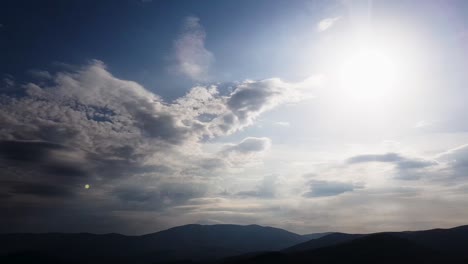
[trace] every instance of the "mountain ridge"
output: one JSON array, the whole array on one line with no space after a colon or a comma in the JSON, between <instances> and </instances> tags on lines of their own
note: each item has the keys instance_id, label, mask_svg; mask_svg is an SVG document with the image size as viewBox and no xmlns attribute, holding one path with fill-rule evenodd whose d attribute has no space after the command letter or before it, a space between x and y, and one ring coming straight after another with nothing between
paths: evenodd
<instances>
[{"instance_id":1,"label":"mountain ridge","mask_svg":"<svg viewBox=\"0 0 468 264\"><path fill-rule=\"evenodd\" d=\"M320 264L325 259L335 259L338 263L343 260L335 256L347 253L349 258L362 259L366 261L378 261L378 255L355 254L350 248L360 252L366 252L371 249L384 255L393 250L395 254L388 256L405 264L404 259L439 260L446 260L455 255L453 263L457 263L459 257L468 259L468 253L464 253L468 242L468 225L444 229L438 228L419 231L385 232L366 234L328 233L319 233L317 238L309 240L310 235L301 235L278 228L255 225L211 225L189 224L139 236L128 236L116 233L99 234L87 233L18 233L0 234L0 261L7 263L31 263L27 260L35 259L44 260L38 263L120 263L195 263L217 263L283 263L315 261ZM413 249L408 251L405 247Z\"/></svg>"}]
</instances>

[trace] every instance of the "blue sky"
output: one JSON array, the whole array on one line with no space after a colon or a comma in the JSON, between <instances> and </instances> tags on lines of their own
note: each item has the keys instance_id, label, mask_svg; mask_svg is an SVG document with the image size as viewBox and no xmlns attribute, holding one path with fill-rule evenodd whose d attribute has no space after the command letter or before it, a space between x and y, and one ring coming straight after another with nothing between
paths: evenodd
<instances>
[{"instance_id":1,"label":"blue sky","mask_svg":"<svg viewBox=\"0 0 468 264\"><path fill-rule=\"evenodd\" d=\"M4 1L0 10L0 166L5 171L0 177L0 209L10 208L8 215L0 220L1 232L115 232L141 234L189 223L261 224L284 228L300 233L332 231L364 232L453 226L466 223L468 216L464 208L467 200L468 134L466 97L468 32L467 5L466 1L332 1L151 1Z\"/></svg>"},{"instance_id":2,"label":"blue sky","mask_svg":"<svg viewBox=\"0 0 468 264\"><path fill-rule=\"evenodd\" d=\"M327 1L320 1L309 3L302 1L250 1L230 2L208 1L151 1L147 2L129 1L100 1L96 3L88 1L70 1L62 3L56 1L27 3L8 0L3 9L2 49L10 51L5 56L2 72L13 74L22 74L29 69L36 68L52 67L54 62L61 62L71 64L82 64L92 59L103 60L116 76L137 81L150 89L156 89L169 98L183 94L187 90L190 82L176 78L167 73L167 65L170 61L174 41L180 32L184 19L189 16L200 17L200 22L207 33L205 46L216 56L214 72L211 81L216 82L236 81L249 78L258 79L281 75L280 77L294 79L303 78L305 73L297 74L292 70L286 70L302 59L300 52L291 53L291 46L304 49L304 45L313 46L314 28L306 25L317 23L324 15L322 10L332 14L339 8L327 7ZM168 86L177 88L164 88Z\"/></svg>"}]
</instances>

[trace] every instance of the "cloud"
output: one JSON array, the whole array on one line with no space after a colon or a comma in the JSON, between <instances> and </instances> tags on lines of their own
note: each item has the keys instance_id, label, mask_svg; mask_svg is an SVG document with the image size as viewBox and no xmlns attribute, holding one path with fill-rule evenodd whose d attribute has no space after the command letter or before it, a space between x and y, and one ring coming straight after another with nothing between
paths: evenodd
<instances>
[{"instance_id":1,"label":"cloud","mask_svg":"<svg viewBox=\"0 0 468 264\"><path fill-rule=\"evenodd\" d=\"M278 126L287 127L291 126L290 125L290 123L288 122L281 121L273 123Z\"/></svg>"},{"instance_id":2,"label":"cloud","mask_svg":"<svg viewBox=\"0 0 468 264\"><path fill-rule=\"evenodd\" d=\"M426 120L421 120L417 122L414 126L414 128L420 129L424 129L435 125L437 122L433 120L430 121Z\"/></svg>"},{"instance_id":3,"label":"cloud","mask_svg":"<svg viewBox=\"0 0 468 264\"><path fill-rule=\"evenodd\" d=\"M334 196L342 194L346 192L351 192L357 189L363 188L362 186L357 184L341 182L334 181L312 180L309 183L309 191L302 195L308 198L319 197L323 197Z\"/></svg>"},{"instance_id":4,"label":"cloud","mask_svg":"<svg viewBox=\"0 0 468 264\"><path fill-rule=\"evenodd\" d=\"M438 165L437 161L427 159L406 157L396 153L387 153L385 154L369 154L359 155L349 158L347 161L348 164L353 164L374 162L387 163L394 164L397 170L395 178L407 180L415 180L421 178L421 170L430 167Z\"/></svg>"},{"instance_id":5,"label":"cloud","mask_svg":"<svg viewBox=\"0 0 468 264\"><path fill-rule=\"evenodd\" d=\"M268 198L273 198L277 196L278 186L279 185L278 176L273 174L274 175L268 175L264 177L262 181L258 184L254 190L237 192L236 195L241 196L247 197Z\"/></svg>"},{"instance_id":6,"label":"cloud","mask_svg":"<svg viewBox=\"0 0 468 264\"><path fill-rule=\"evenodd\" d=\"M200 23L200 19L198 17L190 16L185 19L183 25L182 32L174 43L176 66L177 71L181 74L186 76L196 81L206 81L209 76L209 70L214 61L214 56L210 51L205 48L205 44L206 32Z\"/></svg>"},{"instance_id":7,"label":"cloud","mask_svg":"<svg viewBox=\"0 0 468 264\"><path fill-rule=\"evenodd\" d=\"M41 80L48 80L52 79L52 75L47 71L39 70L31 70L27 72L31 75L31 76Z\"/></svg>"},{"instance_id":8,"label":"cloud","mask_svg":"<svg viewBox=\"0 0 468 264\"><path fill-rule=\"evenodd\" d=\"M359 163L374 162L393 163L397 165L398 167L403 169L410 168L422 168L432 166L436 164L436 162L431 160L427 160L415 158L410 158L402 156L396 153L388 153L384 154L369 154L359 155L352 157L348 159L348 163L352 164Z\"/></svg>"},{"instance_id":9,"label":"cloud","mask_svg":"<svg viewBox=\"0 0 468 264\"><path fill-rule=\"evenodd\" d=\"M468 144L462 145L444 152L437 155L436 159L445 165L445 170L447 174L448 171L449 177L461 178L464 178L468 176Z\"/></svg>"},{"instance_id":10,"label":"cloud","mask_svg":"<svg viewBox=\"0 0 468 264\"><path fill-rule=\"evenodd\" d=\"M231 112L223 116L225 124L219 127L224 131L229 133L231 131L233 126L238 129L251 125L254 120L262 113L282 104L296 102L309 98L306 91L313 87L308 82L293 84L287 83L277 78L273 78L260 81L246 81L238 85L227 100L227 105L230 111Z\"/></svg>"},{"instance_id":11,"label":"cloud","mask_svg":"<svg viewBox=\"0 0 468 264\"><path fill-rule=\"evenodd\" d=\"M331 18L327 18L322 20L318 23L317 28L318 32L323 32L331 28L340 18L341 17L335 17Z\"/></svg>"},{"instance_id":12,"label":"cloud","mask_svg":"<svg viewBox=\"0 0 468 264\"><path fill-rule=\"evenodd\" d=\"M181 182L167 180L160 182L156 185L142 186L132 183L132 184L120 186L114 189L111 194L115 196L123 203L124 203L127 210L153 210L160 211L166 208L183 204L191 199L203 197L207 193L209 185L195 182Z\"/></svg>"},{"instance_id":13,"label":"cloud","mask_svg":"<svg viewBox=\"0 0 468 264\"><path fill-rule=\"evenodd\" d=\"M229 144L225 146L221 152L221 154L225 156L227 160L233 164L243 164L252 162L258 159L260 155L261 155L271 147L271 140L265 137L261 138L251 137L243 139L239 144Z\"/></svg>"},{"instance_id":14,"label":"cloud","mask_svg":"<svg viewBox=\"0 0 468 264\"><path fill-rule=\"evenodd\" d=\"M2 86L0 97L0 164L2 171L0 178L1 199L8 199L9 206L17 206L17 217L28 217L53 229L49 221L41 220L45 215L29 213L36 210L65 211L58 221L68 221L79 214L80 209L100 221L111 221L116 210L141 210L161 213L174 206L180 206L192 199L209 195L220 188L215 181L229 173L229 168L234 166L239 170L256 164L271 145L270 139L262 137L249 137L237 143L227 144L219 151L204 151L203 146L207 140L233 134L254 123L261 114L280 105L299 101L305 98L302 94L309 91L310 86L300 83L289 83L276 79L240 82L235 84L230 92L221 95L216 85L194 87L185 95L171 102L166 102L158 95L147 90L136 82L119 79L112 75L101 61L92 61L87 65L39 75L49 78L45 83L40 78L31 83L19 84L12 82ZM265 186L258 189L259 194L265 196L272 195L265 181ZM16 223L11 219L1 219L0 223ZM65 207L77 209L67 214ZM38 197L37 202L32 202L31 196ZM27 224L20 221L15 225L21 230L20 223ZM85 184L90 184L92 188L84 189ZM8 85L8 93L2 88ZM0 205L0 210L6 209L4 205Z\"/></svg>"},{"instance_id":15,"label":"cloud","mask_svg":"<svg viewBox=\"0 0 468 264\"><path fill-rule=\"evenodd\" d=\"M12 76L8 74L4 74L3 77L3 78L0 83L0 93L4 93L13 92L15 91L15 87L16 83L13 77L14 76Z\"/></svg>"},{"instance_id":16,"label":"cloud","mask_svg":"<svg viewBox=\"0 0 468 264\"><path fill-rule=\"evenodd\" d=\"M54 184L53 185L49 184L35 183L22 182L20 183L16 183L12 188L12 194L26 194L38 196L43 197L52 197L65 198L74 195L73 191L60 185Z\"/></svg>"},{"instance_id":17,"label":"cloud","mask_svg":"<svg viewBox=\"0 0 468 264\"><path fill-rule=\"evenodd\" d=\"M243 140L239 143L234 145L230 145L226 146L223 152L227 154L231 153L248 154L262 152L268 149L271 145L271 140L268 138L262 137L264 138L248 137Z\"/></svg>"}]
</instances>

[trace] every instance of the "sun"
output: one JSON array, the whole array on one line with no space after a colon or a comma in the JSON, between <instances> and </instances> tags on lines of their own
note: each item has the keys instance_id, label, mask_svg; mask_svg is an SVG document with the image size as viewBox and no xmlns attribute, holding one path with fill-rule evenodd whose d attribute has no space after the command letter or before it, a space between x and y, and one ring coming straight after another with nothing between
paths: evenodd
<instances>
[{"instance_id":1,"label":"sun","mask_svg":"<svg viewBox=\"0 0 468 264\"><path fill-rule=\"evenodd\" d=\"M370 105L380 103L388 97L394 88L397 78L397 66L391 56L384 51L373 47L365 46L358 49L352 50L348 56L344 58L340 65L338 74L340 89L349 101L352 103L366 104Z\"/></svg>"}]
</instances>

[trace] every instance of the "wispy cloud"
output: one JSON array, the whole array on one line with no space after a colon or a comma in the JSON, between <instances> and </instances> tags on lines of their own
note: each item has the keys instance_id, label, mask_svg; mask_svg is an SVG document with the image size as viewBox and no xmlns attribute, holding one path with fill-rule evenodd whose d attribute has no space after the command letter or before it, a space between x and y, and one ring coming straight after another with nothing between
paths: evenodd
<instances>
[{"instance_id":1,"label":"wispy cloud","mask_svg":"<svg viewBox=\"0 0 468 264\"><path fill-rule=\"evenodd\" d=\"M420 172L429 167L436 166L438 163L434 160L419 158L408 157L397 153L386 153L384 154L366 154L354 156L347 160L348 164L371 163L371 162L395 164L396 172L395 178L405 180L416 180L420 178L423 173Z\"/></svg>"},{"instance_id":2,"label":"wispy cloud","mask_svg":"<svg viewBox=\"0 0 468 264\"><path fill-rule=\"evenodd\" d=\"M290 123L289 122L281 121L277 121L279 122L275 122L274 125L285 127L289 127L290 125Z\"/></svg>"},{"instance_id":3,"label":"wispy cloud","mask_svg":"<svg viewBox=\"0 0 468 264\"><path fill-rule=\"evenodd\" d=\"M327 18L322 20L318 23L317 28L318 32L323 32L331 28L340 18L341 17L335 17L331 18Z\"/></svg>"},{"instance_id":4,"label":"wispy cloud","mask_svg":"<svg viewBox=\"0 0 468 264\"><path fill-rule=\"evenodd\" d=\"M206 33L203 27L200 23L200 19L198 17L190 16L185 19L181 34L174 43L176 65L175 65L177 72L190 78L197 81L203 81L208 79L209 75L209 71L214 61L214 56L210 51L206 49L205 44Z\"/></svg>"},{"instance_id":5,"label":"wispy cloud","mask_svg":"<svg viewBox=\"0 0 468 264\"><path fill-rule=\"evenodd\" d=\"M302 196L310 198L317 197L323 197L334 196L342 194L346 192L351 192L357 189L363 188L363 186L359 184L350 183L344 182L331 181L315 180L311 180L309 183L309 191Z\"/></svg>"},{"instance_id":6,"label":"wispy cloud","mask_svg":"<svg viewBox=\"0 0 468 264\"><path fill-rule=\"evenodd\" d=\"M421 129L430 127L435 125L437 122L433 120L421 120L417 122L414 126L414 128Z\"/></svg>"}]
</instances>

